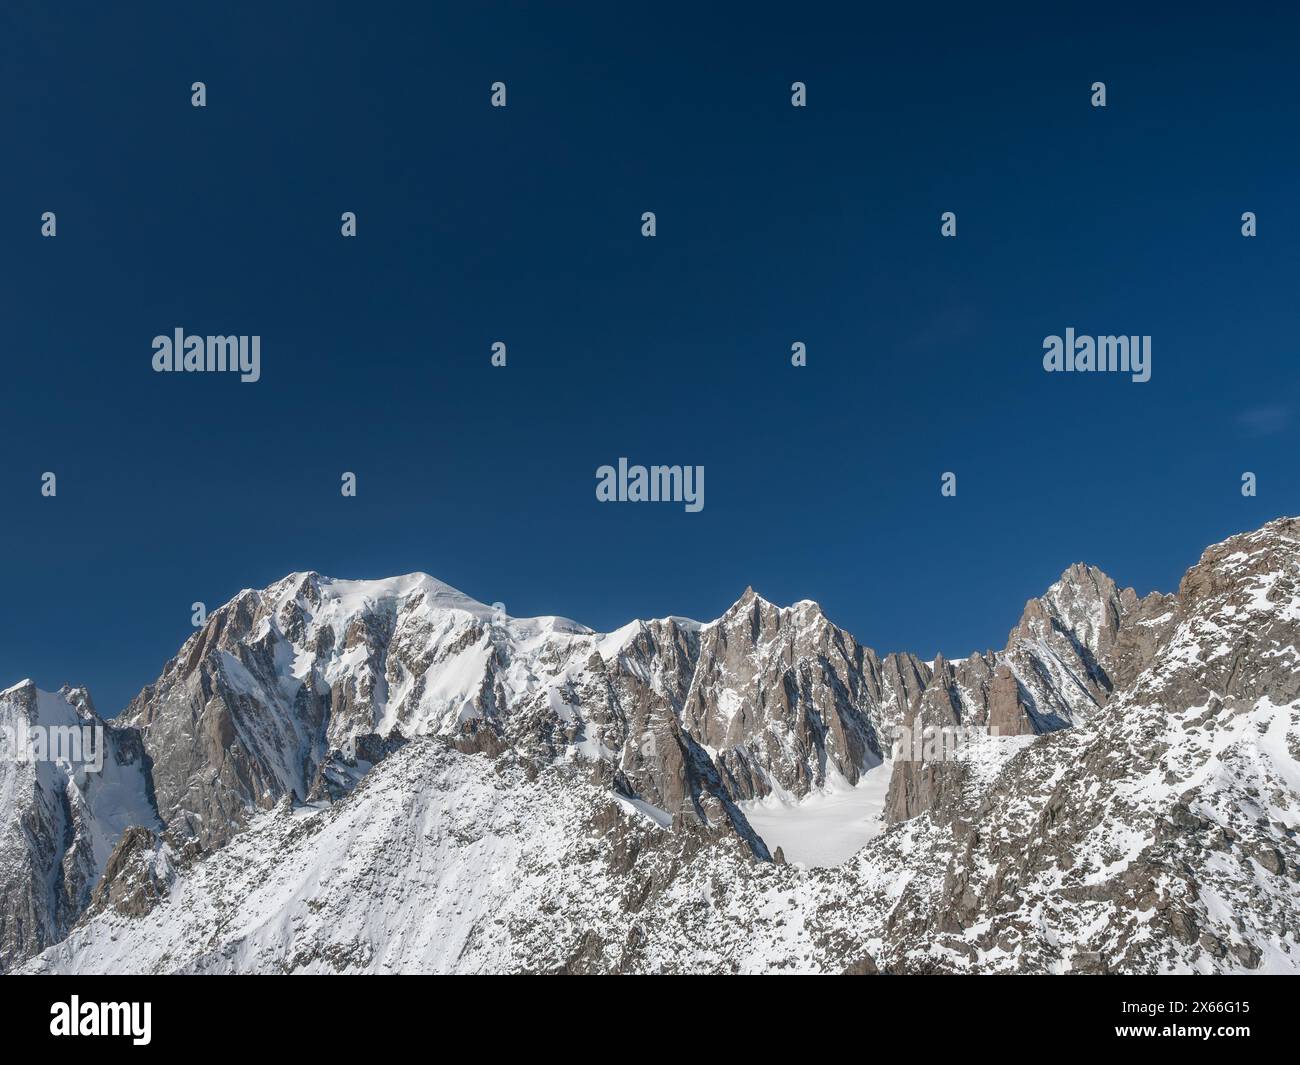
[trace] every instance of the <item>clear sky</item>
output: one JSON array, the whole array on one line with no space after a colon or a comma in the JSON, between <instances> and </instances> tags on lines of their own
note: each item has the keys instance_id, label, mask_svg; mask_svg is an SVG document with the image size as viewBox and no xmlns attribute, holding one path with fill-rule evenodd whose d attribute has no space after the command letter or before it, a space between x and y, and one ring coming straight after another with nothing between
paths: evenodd
<instances>
[{"instance_id":1,"label":"clear sky","mask_svg":"<svg viewBox=\"0 0 1300 1065\"><path fill-rule=\"evenodd\" d=\"M2 408L0 682L85 683L108 714L152 680L190 632L191 602L218 603L298 569L361 578L424 570L517 616L555 612L605 630L638 616L718 616L750 584L776 603L810 598L871 647L953 655L1001 645L1025 603L1079 559L1142 591L1172 589L1206 544L1300 508L1296 422L1300 157L1299 20L1235 4L1143 18L1094 4L973 10L837 4L560 4L334 5L46 5L28 1L0 13ZM174 331L261 335L262 378L153 373L151 339ZM1043 372L1043 338L1072 327L1082 334L1151 334L1153 379ZM705 507L597 502L594 471L618 460L705 466ZM957 213L958 237L940 237L941 212ZM357 238L340 236L341 212L358 214ZM507 83L507 108L490 107L490 84ZM1257 473L1258 497L1242 498L1241 472ZM807 83L807 108L790 106L793 81ZM357 497L340 495L342 472L358 474ZM43 211L57 213L57 237L40 236ZM191 107L192 82L207 83L207 107ZM792 342L807 344L808 366L790 366ZM508 344L507 368L488 362L496 340ZM939 494L944 471L958 474L956 498ZM642 212L657 213L657 236L641 237ZM1096 80L1107 83L1107 107L1089 106ZM1246 210L1258 214L1258 237L1240 235ZM57 473L57 496L41 496L43 472Z\"/></svg>"}]
</instances>

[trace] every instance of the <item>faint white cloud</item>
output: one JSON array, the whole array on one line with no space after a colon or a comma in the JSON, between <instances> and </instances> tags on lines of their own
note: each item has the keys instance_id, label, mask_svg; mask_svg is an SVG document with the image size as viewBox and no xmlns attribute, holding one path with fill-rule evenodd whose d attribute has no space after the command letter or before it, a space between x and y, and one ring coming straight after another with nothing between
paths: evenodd
<instances>
[{"instance_id":1,"label":"faint white cloud","mask_svg":"<svg viewBox=\"0 0 1300 1065\"><path fill-rule=\"evenodd\" d=\"M1267 405L1248 409L1238 415L1238 423L1247 432L1255 436L1264 436L1275 435L1287 429L1291 422L1291 409L1283 405Z\"/></svg>"},{"instance_id":2,"label":"faint white cloud","mask_svg":"<svg viewBox=\"0 0 1300 1065\"><path fill-rule=\"evenodd\" d=\"M962 304L954 304L939 309L907 340L911 348L922 350L959 343L975 334L978 322L973 306Z\"/></svg>"}]
</instances>

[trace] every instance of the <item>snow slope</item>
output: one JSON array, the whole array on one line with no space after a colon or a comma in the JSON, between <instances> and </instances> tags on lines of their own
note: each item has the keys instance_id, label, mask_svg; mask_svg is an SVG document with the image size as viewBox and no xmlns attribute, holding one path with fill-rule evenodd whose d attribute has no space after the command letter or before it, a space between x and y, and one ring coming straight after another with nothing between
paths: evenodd
<instances>
[{"instance_id":1,"label":"snow slope","mask_svg":"<svg viewBox=\"0 0 1300 1065\"><path fill-rule=\"evenodd\" d=\"M763 799L741 802L740 807L750 824L773 851L779 847L788 862L813 867L837 866L885 829L884 808L893 763L885 761L865 772L855 786L841 780L799 799L771 794Z\"/></svg>"}]
</instances>

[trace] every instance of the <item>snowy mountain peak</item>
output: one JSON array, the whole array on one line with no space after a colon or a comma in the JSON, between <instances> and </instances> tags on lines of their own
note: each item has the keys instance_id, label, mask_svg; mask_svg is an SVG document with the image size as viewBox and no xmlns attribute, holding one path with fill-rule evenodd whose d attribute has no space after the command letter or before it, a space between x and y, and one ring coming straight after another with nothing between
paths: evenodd
<instances>
[{"instance_id":1,"label":"snowy mountain peak","mask_svg":"<svg viewBox=\"0 0 1300 1065\"><path fill-rule=\"evenodd\" d=\"M745 619L745 623L762 628L767 623L763 619L773 619L777 628L786 628L792 623L804 626L828 623L819 604L812 599L803 599L783 607L767 599L755 591L752 586L747 586L744 592L712 625L734 624L737 619Z\"/></svg>"},{"instance_id":2,"label":"snowy mountain peak","mask_svg":"<svg viewBox=\"0 0 1300 1065\"><path fill-rule=\"evenodd\" d=\"M0 692L0 699L12 694L16 694L20 689L31 688L35 688L35 682L30 678L24 678Z\"/></svg>"},{"instance_id":3,"label":"snowy mountain peak","mask_svg":"<svg viewBox=\"0 0 1300 1065\"><path fill-rule=\"evenodd\" d=\"M1095 655L1102 651L1101 643L1112 638L1117 628L1121 606L1121 594L1114 582L1101 570L1083 563L1075 563L1066 569L1042 596L1027 601L1020 623L1012 635L1047 637L1051 630L1069 630L1084 638L1085 643Z\"/></svg>"},{"instance_id":4,"label":"snowy mountain peak","mask_svg":"<svg viewBox=\"0 0 1300 1065\"><path fill-rule=\"evenodd\" d=\"M267 594L283 603L293 601L318 609L325 603L335 603L339 612L352 613L393 607L414 596L421 596L431 609L461 610L477 617L491 617L493 608L475 600L449 585L423 572L415 572L382 579L349 580L325 576L313 571L292 573L268 588Z\"/></svg>"}]
</instances>

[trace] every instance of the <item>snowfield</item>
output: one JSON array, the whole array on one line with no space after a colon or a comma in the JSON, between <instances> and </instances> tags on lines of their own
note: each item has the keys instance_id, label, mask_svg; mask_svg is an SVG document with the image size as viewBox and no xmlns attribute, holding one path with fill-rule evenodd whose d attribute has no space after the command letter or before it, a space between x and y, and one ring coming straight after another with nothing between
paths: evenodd
<instances>
[{"instance_id":1,"label":"snowfield","mask_svg":"<svg viewBox=\"0 0 1300 1065\"><path fill-rule=\"evenodd\" d=\"M884 811L892 764L886 761L867 770L855 786L841 779L800 799L777 797L776 792L763 799L741 803L740 807L750 824L772 850L780 847L787 862L810 867L831 867L843 863L884 829Z\"/></svg>"}]
</instances>

